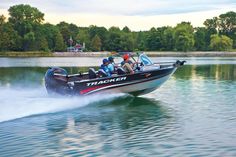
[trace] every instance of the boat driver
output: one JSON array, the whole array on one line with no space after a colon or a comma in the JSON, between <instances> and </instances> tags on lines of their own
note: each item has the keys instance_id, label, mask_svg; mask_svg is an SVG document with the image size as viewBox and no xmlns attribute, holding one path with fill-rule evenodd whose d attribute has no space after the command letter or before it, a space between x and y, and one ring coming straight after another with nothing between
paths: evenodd
<instances>
[{"instance_id":1,"label":"boat driver","mask_svg":"<svg viewBox=\"0 0 236 157\"><path fill-rule=\"evenodd\" d=\"M130 58L129 54L124 54L123 57L123 61L121 63L122 68L128 73L133 74L134 74L134 70L133 69L134 65L130 59Z\"/></svg>"}]
</instances>

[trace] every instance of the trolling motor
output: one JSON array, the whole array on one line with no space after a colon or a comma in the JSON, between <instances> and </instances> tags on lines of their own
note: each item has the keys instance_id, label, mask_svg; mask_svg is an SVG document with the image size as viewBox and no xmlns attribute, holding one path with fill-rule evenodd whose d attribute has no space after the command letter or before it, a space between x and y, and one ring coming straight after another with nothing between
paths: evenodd
<instances>
[{"instance_id":1,"label":"trolling motor","mask_svg":"<svg viewBox=\"0 0 236 157\"><path fill-rule=\"evenodd\" d=\"M181 61L177 60L173 65L177 67L183 66L186 61Z\"/></svg>"}]
</instances>

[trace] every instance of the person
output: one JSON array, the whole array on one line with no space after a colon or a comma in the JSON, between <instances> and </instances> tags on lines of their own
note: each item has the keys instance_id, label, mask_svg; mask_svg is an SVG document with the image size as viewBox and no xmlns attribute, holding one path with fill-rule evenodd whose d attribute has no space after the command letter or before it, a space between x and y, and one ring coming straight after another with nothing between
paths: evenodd
<instances>
[{"instance_id":1,"label":"person","mask_svg":"<svg viewBox=\"0 0 236 157\"><path fill-rule=\"evenodd\" d=\"M134 66L131 60L130 61L130 57L129 54L124 54L123 57L123 61L121 63L122 68L128 73L133 74L134 74L133 66Z\"/></svg>"},{"instance_id":2,"label":"person","mask_svg":"<svg viewBox=\"0 0 236 157\"><path fill-rule=\"evenodd\" d=\"M111 72L108 67L109 62L108 59L103 59L103 63L100 67L100 69L104 71L107 75L107 76L111 76Z\"/></svg>"},{"instance_id":3,"label":"person","mask_svg":"<svg viewBox=\"0 0 236 157\"><path fill-rule=\"evenodd\" d=\"M111 73L115 73L115 66L114 59L111 55L110 57L108 57L109 64L108 65L108 69L109 69Z\"/></svg>"}]
</instances>

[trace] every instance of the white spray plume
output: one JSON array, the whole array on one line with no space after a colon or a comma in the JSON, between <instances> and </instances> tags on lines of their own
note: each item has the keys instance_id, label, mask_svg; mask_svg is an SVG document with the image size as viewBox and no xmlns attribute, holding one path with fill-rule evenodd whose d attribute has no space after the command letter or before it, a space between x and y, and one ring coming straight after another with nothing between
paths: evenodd
<instances>
[{"instance_id":1,"label":"white spray plume","mask_svg":"<svg viewBox=\"0 0 236 157\"><path fill-rule=\"evenodd\" d=\"M34 89L14 89L3 87L5 88L0 88L0 122L7 121L28 116L39 114L59 112L60 111L68 110L85 106L89 104L104 100L108 100L110 101L118 97L124 96L124 94L120 94L98 95L94 95L83 97L51 97L47 95L47 93L44 88Z\"/></svg>"}]
</instances>

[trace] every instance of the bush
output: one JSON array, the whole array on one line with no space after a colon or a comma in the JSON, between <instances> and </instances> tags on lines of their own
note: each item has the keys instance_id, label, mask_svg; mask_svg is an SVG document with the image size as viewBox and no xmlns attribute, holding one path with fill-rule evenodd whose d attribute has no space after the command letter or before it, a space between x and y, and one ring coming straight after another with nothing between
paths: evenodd
<instances>
[{"instance_id":1,"label":"bush","mask_svg":"<svg viewBox=\"0 0 236 157\"><path fill-rule=\"evenodd\" d=\"M231 50L233 46L233 40L228 37L224 35L219 36L218 34L213 34L215 35L211 35L211 37L210 46L211 50L220 51Z\"/></svg>"}]
</instances>

